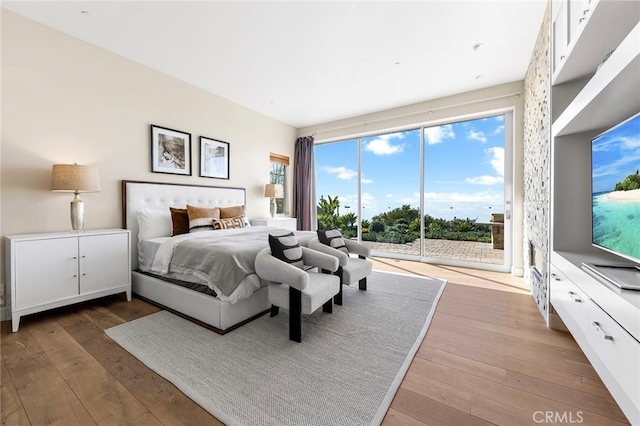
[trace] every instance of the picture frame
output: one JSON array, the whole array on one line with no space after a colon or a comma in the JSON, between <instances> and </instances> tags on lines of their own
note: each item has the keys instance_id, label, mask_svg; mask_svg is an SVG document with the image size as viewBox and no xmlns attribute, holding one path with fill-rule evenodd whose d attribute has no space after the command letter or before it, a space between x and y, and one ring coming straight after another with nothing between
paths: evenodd
<instances>
[{"instance_id":1,"label":"picture frame","mask_svg":"<svg viewBox=\"0 0 640 426\"><path fill-rule=\"evenodd\" d=\"M200 176L219 179L229 179L230 143L219 140L206 137L200 136Z\"/></svg>"},{"instance_id":2,"label":"picture frame","mask_svg":"<svg viewBox=\"0 0 640 426\"><path fill-rule=\"evenodd\" d=\"M192 172L191 139L191 134L186 132L159 126L150 124L151 142L151 171L154 173L161 173L185 175L191 176Z\"/></svg>"}]
</instances>

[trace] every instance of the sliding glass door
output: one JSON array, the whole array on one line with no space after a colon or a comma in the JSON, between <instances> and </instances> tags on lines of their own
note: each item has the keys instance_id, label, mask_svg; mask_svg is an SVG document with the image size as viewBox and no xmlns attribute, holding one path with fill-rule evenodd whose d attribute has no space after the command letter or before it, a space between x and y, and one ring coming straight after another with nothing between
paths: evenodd
<instances>
[{"instance_id":1,"label":"sliding glass door","mask_svg":"<svg viewBox=\"0 0 640 426\"><path fill-rule=\"evenodd\" d=\"M361 178L362 229L361 240L378 253L420 256L420 160L421 152L420 129L416 129L361 138L360 145L362 171Z\"/></svg>"},{"instance_id":2,"label":"sliding glass door","mask_svg":"<svg viewBox=\"0 0 640 426\"><path fill-rule=\"evenodd\" d=\"M510 266L510 212L506 207L510 206L510 152L511 112L486 117L359 138L315 145L318 229L339 228L346 238L358 239L370 247L375 255L467 265L482 263L487 267L507 270Z\"/></svg>"}]
</instances>

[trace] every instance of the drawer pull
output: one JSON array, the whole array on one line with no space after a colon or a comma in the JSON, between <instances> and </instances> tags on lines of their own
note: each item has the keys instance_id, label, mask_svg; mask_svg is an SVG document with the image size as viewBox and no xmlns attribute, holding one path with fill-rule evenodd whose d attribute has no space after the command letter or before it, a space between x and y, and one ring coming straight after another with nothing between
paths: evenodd
<instances>
[{"instance_id":1,"label":"drawer pull","mask_svg":"<svg viewBox=\"0 0 640 426\"><path fill-rule=\"evenodd\" d=\"M581 303L582 301L582 300L575 292L571 291L568 292L570 296L574 302Z\"/></svg>"},{"instance_id":2,"label":"drawer pull","mask_svg":"<svg viewBox=\"0 0 640 426\"><path fill-rule=\"evenodd\" d=\"M560 55L560 60L563 60L566 56L567 55L562 55L561 57Z\"/></svg>"},{"instance_id":3,"label":"drawer pull","mask_svg":"<svg viewBox=\"0 0 640 426\"><path fill-rule=\"evenodd\" d=\"M77 278L77 275L75 274L72 276L75 278Z\"/></svg>"},{"instance_id":4,"label":"drawer pull","mask_svg":"<svg viewBox=\"0 0 640 426\"><path fill-rule=\"evenodd\" d=\"M73 260L77 259L77 256L73 256L72 259L75 259Z\"/></svg>"},{"instance_id":5,"label":"drawer pull","mask_svg":"<svg viewBox=\"0 0 640 426\"><path fill-rule=\"evenodd\" d=\"M606 334L600 327L600 326L599 322L595 321L592 321L592 324L596 329L603 337L606 340L613 340L613 336L609 335Z\"/></svg>"},{"instance_id":6,"label":"drawer pull","mask_svg":"<svg viewBox=\"0 0 640 426\"><path fill-rule=\"evenodd\" d=\"M559 281L561 280L555 273L551 273L551 276L555 279L553 280Z\"/></svg>"},{"instance_id":7,"label":"drawer pull","mask_svg":"<svg viewBox=\"0 0 640 426\"><path fill-rule=\"evenodd\" d=\"M587 9L583 10L583 16L587 14L588 13L590 9Z\"/></svg>"}]
</instances>

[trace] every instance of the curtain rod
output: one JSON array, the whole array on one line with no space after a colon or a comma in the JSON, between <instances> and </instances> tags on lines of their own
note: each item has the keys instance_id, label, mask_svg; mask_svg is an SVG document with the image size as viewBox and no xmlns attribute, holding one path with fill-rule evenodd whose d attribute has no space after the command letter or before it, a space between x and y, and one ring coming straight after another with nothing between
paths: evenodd
<instances>
[{"instance_id":1,"label":"curtain rod","mask_svg":"<svg viewBox=\"0 0 640 426\"><path fill-rule=\"evenodd\" d=\"M424 114L431 114L435 111L437 111L454 108L462 106L470 105L482 102L497 100L514 96L517 98L521 95L520 91L517 92L486 98L438 107L431 108L415 112L388 117L367 121L324 129L301 135L302 136L314 136L318 133L324 133L344 129L381 122L407 117Z\"/></svg>"}]
</instances>

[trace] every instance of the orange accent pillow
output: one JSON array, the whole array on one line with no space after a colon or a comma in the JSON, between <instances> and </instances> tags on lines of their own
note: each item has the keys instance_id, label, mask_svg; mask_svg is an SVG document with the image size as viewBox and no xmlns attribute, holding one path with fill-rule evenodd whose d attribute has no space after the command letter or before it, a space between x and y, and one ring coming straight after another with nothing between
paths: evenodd
<instances>
[{"instance_id":1,"label":"orange accent pillow","mask_svg":"<svg viewBox=\"0 0 640 426\"><path fill-rule=\"evenodd\" d=\"M245 216L245 206L243 205L238 205L240 206L224 207L220 207L220 218L223 219L230 218L234 218L240 216Z\"/></svg>"},{"instance_id":2,"label":"orange accent pillow","mask_svg":"<svg viewBox=\"0 0 640 426\"><path fill-rule=\"evenodd\" d=\"M220 219L220 208L207 208L187 205L187 210L189 221L189 228L190 232L196 232L208 230L214 230L213 226L212 219Z\"/></svg>"}]
</instances>

